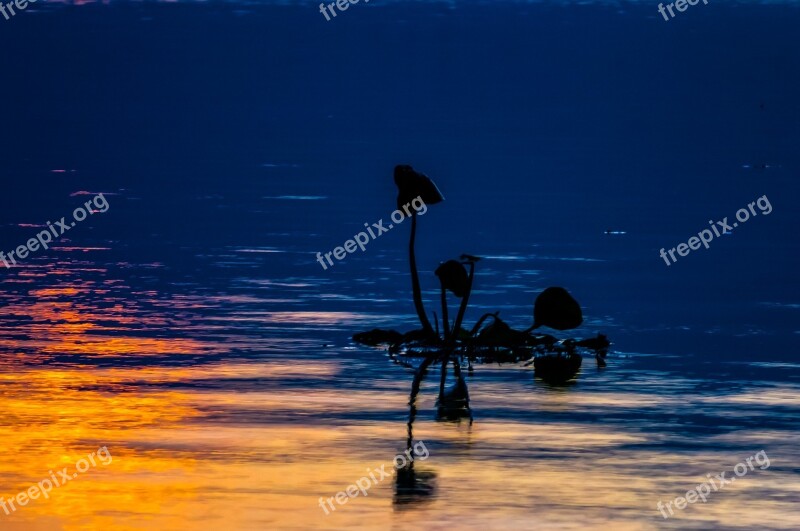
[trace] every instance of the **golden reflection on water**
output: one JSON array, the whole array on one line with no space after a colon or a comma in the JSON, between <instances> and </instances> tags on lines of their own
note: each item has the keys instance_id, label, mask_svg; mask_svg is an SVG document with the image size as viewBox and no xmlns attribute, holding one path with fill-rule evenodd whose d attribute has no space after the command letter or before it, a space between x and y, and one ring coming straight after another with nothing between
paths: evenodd
<instances>
[{"instance_id":1,"label":"golden reflection on water","mask_svg":"<svg viewBox=\"0 0 800 531\"><path fill-rule=\"evenodd\" d=\"M676 497L703 480L696 471L721 472L745 457L708 451L676 456L646 446L659 436L640 432L612 432L600 425L557 422L534 424L514 421L478 420L474 425L439 423L422 417L414 426L415 437L426 442L431 457L417 463L417 469L435 473L435 496L399 508L393 501L393 480L387 479L327 516L318 506L318 497L331 497L382 464L388 464L403 448L404 420L313 425L286 421L286 413L327 412L338 415L395 410L407 401L406 390L394 385L382 391L341 392L334 389L237 391L234 384L223 390L171 389L167 384L247 378L280 379L300 374L325 380L336 374L336 362L321 363L226 364L212 367L99 369L90 367L29 369L0 375L0 393L5 413L0 432L8 457L0 463L3 494L8 497L47 477L49 470L66 466L101 446L107 446L114 459L107 467L99 466L51 493L51 500L35 500L9 517L1 514L3 529L240 529L443 528L449 526L496 529L569 528L658 529L657 501ZM780 451L773 457L774 469L753 471L747 479L676 516L716 524L756 525L766 519L775 526L790 528L799 511L788 501L763 496L781 484L799 494L797 480L779 466ZM475 408L486 408L528 397L522 389L517 396L476 393ZM613 406L636 408L638 397L615 396L599 403L598 412ZM254 410L264 421L238 420L236 410ZM228 411L231 419L209 419L209 410ZM542 398L563 399L557 394L539 393ZM432 388L422 402L432 400ZM272 414L283 420L270 423Z\"/></svg>"},{"instance_id":2,"label":"golden reflection on water","mask_svg":"<svg viewBox=\"0 0 800 531\"><path fill-rule=\"evenodd\" d=\"M3 406L0 428L6 458L0 461L0 494L7 499L105 445L113 457L111 464L95 468L8 516L0 512L0 529L21 530L370 529L657 529L684 524L700 528L767 525L791 530L800 519L797 449L784 432L744 428L728 436L676 435L682 446L663 446L680 416L713 406L720 417L735 416L743 405L796 406L800 398L797 387L787 386L713 397L680 395L680 384L652 378L609 387L551 389L534 383L490 379L480 366L470 384L475 424L435 422L432 410L437 377L434 370L423 388L413 435L429 449L429 459L417 461L415 470L430 477L433 493L400 503L389 477L326 516L317 500L334 496L404 450L411 373L376 353L371 357L386 368L364 375L375 385L353 388L336 382L353 371L345 349L324 350L313 359L224 360L189 366L161 366L146 361L154 355L184 356L226 352L229 342L198 333L188 337L134 333L139 329L162 330L179 321L199 330L216 330L179 313L212 301L181 297L159 306L159 301L121 295L119 282L83 282L30 290L31 300L7 301L0 314L27 317L17 331L0 336L0 399ZM729 488L663 521L655 504L680 496L703 480L704 474L721 472L766 447L774 466L756 470ZM362 320L363 315L349 312L240 312L229 319L264 319L273 326L289 324L333 327ZM81 354L90 359L121 356L141 366L101 367L86 362L47 364L54 354ZM676 414L662 425L636 423L642 414L663 410ZM255 304L259 300L222 298L215 303ZM723 449L744 443L750 451ZM157 309L145 313L143 304Z\"/></svg>"}]
</instances>

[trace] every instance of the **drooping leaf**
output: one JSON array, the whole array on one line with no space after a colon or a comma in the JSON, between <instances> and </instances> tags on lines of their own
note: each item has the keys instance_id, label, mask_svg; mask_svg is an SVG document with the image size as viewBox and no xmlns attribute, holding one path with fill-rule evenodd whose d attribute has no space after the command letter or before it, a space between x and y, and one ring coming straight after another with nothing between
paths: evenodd
<instances>
[{"instance_id":1,"label":"drooping leaf","mask_svg":"<svg viewBox=\"0 0 800 531\"><path fill-rule=\"evenodd\" d=\"M566 330L575 328L581 325L583 320L580 306L576 300L563 288L559 287L549 287L542 292L536 299L534 309L534 327L545 326L558 330Z\"/></svg>"},{"instance_id":2,"label":"drooping leaf","mask_svg":"<svg viewBox=\"0 0 800 531\"><path fill-rule=\"evenodd\" d=\"M492 323L486 326L479 332L475 341L475 345L509 348L520 345L525 344L527 337L525 333L520 331L515 330L498 317L495 317Z\"/></svg>"},{"instance_id":3,"label":"drooping leaf","mask_svg":"<svg viewBox=\"0 0 800 531\"><path fill-rule=\"evenodd\" d=\"M445 199L434 182L424 174L416 171L409 165L397 165L394 171L394 179L395 183L398 188L397 205L398 210L418 197L427 205L432 205L440 202Z\"/></svg>"},{"instance_id":4,"label":"drooping leaf","mask_svg":"<svg viewBox=\"0 0 800 531\"><path fill-rule=\"evenodd\" d=\"M449 260L443 263L436 269L435 273L445 289L450 291L456 296L460 298L465 296L469 288L469 281L468 274L465 267L459 262L454 260Z\"/></svg>"}]
</instances>

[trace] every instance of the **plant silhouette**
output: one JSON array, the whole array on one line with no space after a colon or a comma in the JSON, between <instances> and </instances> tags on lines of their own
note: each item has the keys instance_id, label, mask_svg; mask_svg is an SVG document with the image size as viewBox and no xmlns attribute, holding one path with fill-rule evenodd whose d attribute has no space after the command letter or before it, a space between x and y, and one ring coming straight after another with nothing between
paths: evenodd
<instances>
[{"instance_id":1,"label":"plant silhouette","mask_svg":"<svg viewBox=\"0 0 800 531\"><path fill-rule=\"evenodd\" d=\"M533 364L535 376L552 385L563 385L576 377L581 367L584 352L593 353L599 367L606 367L605 359L610 343L604 334L581 340L570 338L560 340L550 334L533 334L534 330L544 327L560 331L575 329L583 323L582 311L578 302L563 287L548 287L534 300L533 323L527 330L515 330L502 320L498 312L482 314L471 330L465 330L462 325L472 290L478 256L463 254L458 260L450 259L440 264L435 271L439 281L442 316L441 335L437 324L435 331L428 318L423 303L415 255L416 218L416 212L412 216L409 252L413 303L422 328L403 333L393 330L375 329L353 335L354 341L371 346L387 346L392 360L416 369L410 400L409 437L416 412L415 402L423 378L431 365L441 364L441 378L437 403L440 419L454 420L467 416L472 420L467 385L461 370L465 362L471 375L474 363L521 363L524 368ZM400 207L418 196L427 204L437 204L445 199L434 182L408 165L397 165L394 171L394 181L398 188L397 202ZM448 292L461 301L452 327L449 319ZM447 367L452 361L455 381L451 387L446 387ZM414 360L421 360L415 367Z\"/></svg>"}]
</instances>

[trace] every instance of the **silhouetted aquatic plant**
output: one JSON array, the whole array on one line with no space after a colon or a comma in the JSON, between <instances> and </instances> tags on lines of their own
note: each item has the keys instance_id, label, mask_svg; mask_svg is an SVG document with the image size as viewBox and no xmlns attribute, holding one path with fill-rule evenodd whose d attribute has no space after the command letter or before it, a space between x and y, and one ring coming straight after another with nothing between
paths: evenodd
<instances>
[{"instance_id":1,"label":"silhouetted aquatic plant","mask_svg":"<svg viewBox=\"0 0 800 531\"><path fill-rule=\"evenodd\" d=\"M397 165L394 171L394 180L398 190L397 207L400 211L403 206L408 204L418 197L424 202L426 206L436 204L444 200L444 198L433 181L426 176L413 170L412 166L404 165ZM414 209L411 213L411 230L409 246L409 257L412 285L412 292L415 308L421 323L423 332L431 337L436 336L427 317L422 300L421 291L416 263L415 250L415 243L417 220L417 213Z\"/></svg>"},{"instance_id":2,"label":"silhouetted aquatic plant","mask_svg":"<svg viewBox=\"0 0 800 531\"><path fill-rule=\"evenodd\" d=\"M534 330L544 327L560 331L575 329L583 323L582 311L578 302L562 287L548 287L534 300L533 323L527 330L515 330L501 319L498 312L483 314L470 331L461 328L474 282L477 257L464 254L457 260L446 260L434 271L440 282L440 298L442 314L442 330L432 328L425 312L418 275L415 252L416 212L412 216L409 256L412 284L412 297L422 328L404 333L393 330L376 329L353 335L354 341L371 346L387 346L391 357L397 362L414 368L413 359L422 359L416 370L410 405L409 432L416 410L414 405L422 378L431 364L441 364L441 377L438 404L440 418L449 419L471 416L468 389L460 368L465 361L471 373L473 363L521 363L525 366L533 365L536 376L551 384L562 384L574 378L581 368L583 352L593 352L599 367L604 367L606 353L610 344L605 335L581 340L570 338L560 340L550 334L533 334ZM405 164L395 167L394 179L398 189L398 209L419 196L426 204L437 204L445 199L432 180ZM448 292L460 299L459 310L451 327L447 297ZM456 381L451 387L446 386L447 365L452 362Z\"/></svg>"}]
</instances>

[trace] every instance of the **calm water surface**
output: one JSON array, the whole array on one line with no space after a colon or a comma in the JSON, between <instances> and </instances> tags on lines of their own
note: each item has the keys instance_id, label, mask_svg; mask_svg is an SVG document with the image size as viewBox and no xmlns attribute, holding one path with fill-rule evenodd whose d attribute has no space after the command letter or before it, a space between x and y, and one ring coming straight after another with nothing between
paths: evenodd
<instances>
[{"instance_id":1,"label":"calm water surface","mask_svg":"<svg viewBox=\"0 0 800 531\"><path fill-rule=\"evenodd\" d=\"M0 274L0 430L6 457L0 463L0 493L8 499L104 445L114 458L0 520L1 530L159 529L794 529L800 521L800 397L798 253L798 57L795 6L695 7L667 27L650 7L532 5L353 8L333 26L308 7L132 6L125 4L21 13L0 42L27 45L0 60L17 81L19 105L4 109L0 245L10 251L97 192L105 193L111 208L77 225L53 247ZM606 333L614 343L605 370L588 357L575 384L550 388L523 366L478 365L468 379L475 422L438 421L435 408L438 371L424 381L412 434L430 453L415 466L421 486L417 495L399 492L388 478L327 516L318 505L405 450L412 370L350 340L353 333L377 327L415 327L405 252L409 227L401 224L327 272L314 260L393 211L392 165L408 161L433 176L448 199L421 216L418 255L428 307L439 297L432 272L439 262L465 252L481 256L467 324L493 310L517 328L529 326L535 295L549 285L565 285L583 305L586 320L575 337ZM775 209L668 268L657 255L766 193ZM762 450L771 462L665 521L655 508Z\"/></svg>"}]
</instances>

